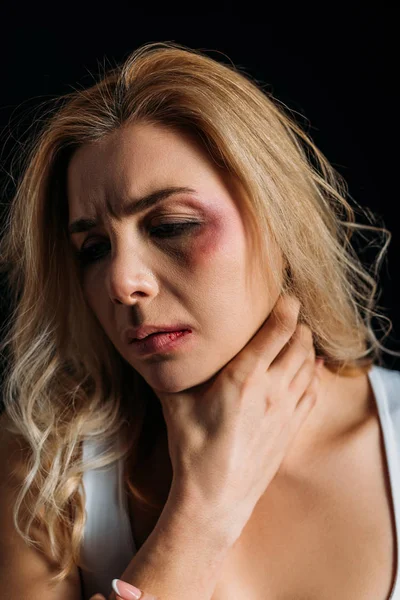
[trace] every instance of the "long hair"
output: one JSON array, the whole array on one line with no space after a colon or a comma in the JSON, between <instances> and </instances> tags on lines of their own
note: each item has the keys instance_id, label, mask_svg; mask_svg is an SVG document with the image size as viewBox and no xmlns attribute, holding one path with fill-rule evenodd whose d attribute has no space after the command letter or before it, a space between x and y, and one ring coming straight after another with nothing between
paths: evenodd
<instances>
[{"instance_id":1,"label":"long hair","mask_svg":"<svg viewBox=\"0 0 400 600\"><path fill-rule=\"evenodd\" d=\"M154 393L141 376L119 355L85 302L77 257L72 252L67 232L68 216L66 173L71 156L82 144L94 143L122 127L139 122L156 124L192 133L200 141L211 160L241 185L240 209L254 253L268 270L268 246L264 241L272 236L286 262L283 290L294 295L301 301L301 320L312 329L316 349L332 372L350 376L367 371L375 363L382 363L381 353L385 348L376 337L371 324L372 317L386 318L376 312L377 270L392 236L387 229L356 223L356 209L351 207L345 182L319 150L289 110L242 71L199 52L174 43L150 43L134 51L120 67L111 68L90 87L68 93L46 117L45 124L31 142L5 224L0 244L2 272L7 272L12 308L1 347L7 353L8 363L3 388L5 426L22 440L29 452L24 481L14 507L14 525L27 544L38 545L30 534L35 520L47 528L49 543L46 550L60 567L53 581L65 579L75 563L83 567L80 550L85 522L85 496L81 478L86 470L107 465L120 459L137 465L151 446L157 428L166 427ZM380 232L387 238L376 260L374 274L364 267L349 241L355 229ZM82 443L86 438L101 442L103 451L89 462L82 459ZM130 479L126 481L132 494L159 511Z\"/></svg>"}]
</instances>

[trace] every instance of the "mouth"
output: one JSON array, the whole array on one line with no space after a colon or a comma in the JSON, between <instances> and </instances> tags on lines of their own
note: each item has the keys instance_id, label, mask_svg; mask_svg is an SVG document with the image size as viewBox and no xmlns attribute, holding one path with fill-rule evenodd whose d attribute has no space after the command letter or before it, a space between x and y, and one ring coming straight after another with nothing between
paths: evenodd
<instances>
[{"instance_id":1,"label":"mouth","mask_svg":"<svg viewBox=\"0 0 400 600\"><path fill-rule=\"evenodd\" d=\"M161 331L152 333L142 339L132 339L130 345L135 352L139 354L150 354L171 351L181 345L186 340L191 337L192 331L188 329L181 329L183 330L167 331L169 332Z\"/></svg>"},{"instance_id":2,"label":"mouth","mask_svg":"<svg viewBox=\"0 0 400 600\"><path fill-rule=\"evenodd\" d=\"M188 329L179 329L175 330L164 331L162 330L154 332L142 338L138 338L134 337L131 338L129 343L134 343L141 342L148 339L158 335L164 334L166 335L178 333L178 332L189 331Z\"/></svg>"}]
</instances>

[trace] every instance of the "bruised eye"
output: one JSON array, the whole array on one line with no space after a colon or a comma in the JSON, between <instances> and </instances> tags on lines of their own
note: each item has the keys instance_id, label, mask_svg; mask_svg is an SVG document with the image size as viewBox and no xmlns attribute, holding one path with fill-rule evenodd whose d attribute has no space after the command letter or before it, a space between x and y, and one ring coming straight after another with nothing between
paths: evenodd
<instances>
[{"instance_id":1,"label":"bruised eye","mask_svg":"<svg viewBox=\"0 0 400 600\"><path fill-rule=\"evenodd\" d=\"M178 237L199 226L202 223L196 222L179 222L175 223L165 223L151 229L152 234L159 238L167 238ZM84 266L100 259L106 252L100 248L109 246L109 242L102 242L100 243L92 244L82 247L77 253L79 262Z\"/></svg>"}]
</instances>

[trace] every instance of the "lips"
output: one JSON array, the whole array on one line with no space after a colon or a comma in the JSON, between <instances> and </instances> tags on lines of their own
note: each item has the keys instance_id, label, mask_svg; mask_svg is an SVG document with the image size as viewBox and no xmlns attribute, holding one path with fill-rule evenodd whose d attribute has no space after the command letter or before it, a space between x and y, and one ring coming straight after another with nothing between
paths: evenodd
<instances>
[{"instance_id":1,"label":"lips","mask_svg":"<svg viewBox=\"0 0 400 600\"><path fill-rule=\"evenodd\" d=\"M141 340L156 334L164 333L168 333L180 331L191 331L192 329L189 324L183 323L179 323L172 324L153 324L143 324L142 326L135 328L131 327L126 329L123 334L124 342L130 344L134 341Z\"/></svg>"},{"instance_id":2,"label":"lips","mask_svg":"<svg viewBox=\"0 0 400 600\"><path fill-rule=\"evenodd\" d=\"M176 330L172 330L164 331L162 330L149 334L143 338L133 338L131 339L131 343L135 342L139 342L143 341L160 334L172 333L186 331L188 330L184 329L178 329Z\"/></svg>"},{"instance_id":3,"label":"lips","mask_svg":"<svg viewBox=\"0 0 400 600\"><path fill-rule=\"evenodd\" d=\"M130 344L131 351L140 356L176 351L184 344L187 345L189 338L193 340L192 331L187 329L164 332L159 331L149 335L142 339L134 339Z\"/></svg>"},{"instance_id":4,"label":"lips","mask_svg":"<svg viewBox=\"0 0 400 600\"><path fill-rule=\"evenodd\" d=\"M163 333L167 333L166 332L159 330L161 331L159 331L149 334L143 338L140 338L141 340L149 338L149 337ZM139 342L139 338L136 338L133 340L132 341L138 340Z\"/></svg>"}]
</instances>

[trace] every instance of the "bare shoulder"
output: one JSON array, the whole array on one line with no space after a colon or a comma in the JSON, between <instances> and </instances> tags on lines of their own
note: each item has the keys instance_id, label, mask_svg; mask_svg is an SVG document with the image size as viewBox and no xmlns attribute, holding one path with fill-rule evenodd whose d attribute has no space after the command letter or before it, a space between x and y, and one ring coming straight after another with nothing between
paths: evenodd
<instances>
[{"instance_id":1,"label":"bare shoulder","mask_svg":"<svg viewBox=\"0 0 400 600\"><path fill-rule=\"evenodd\" d=\"M79 572L77 567L67 580L55 587L49 587L50 578L55 574L54 567L44 555L34 548L28 546L15 529L13 518L13 509L18 492L22 484L26 454L26 447L17 436L7 430L7 418L3 412L0 416L0 527L1 534L0 539L0 589L7 590L7 597L11 600L29 597L32 600L82 600Z\"/></svg>"}]
</instances>

